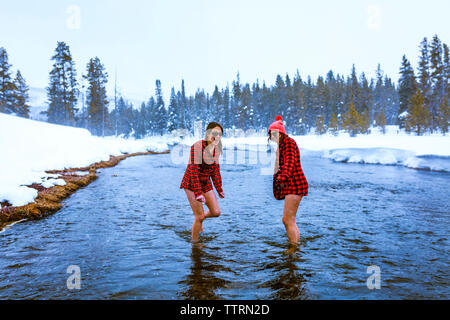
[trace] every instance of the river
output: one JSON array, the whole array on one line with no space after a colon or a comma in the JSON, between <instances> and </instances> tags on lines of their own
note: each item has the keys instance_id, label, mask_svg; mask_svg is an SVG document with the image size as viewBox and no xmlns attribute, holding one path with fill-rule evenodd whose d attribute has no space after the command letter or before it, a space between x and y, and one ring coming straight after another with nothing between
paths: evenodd
<instances>
[{"instance_id":1,"label":"river","mask_svg":"<svg viewBox=\"0 0 450 320\"><path fill-rule=\"evenodd\" d=\"M302 165L310 187L308 196L302 199L297 217L301 240L299 250L290 254L282 218L283 202L273 199L271 175L261 175L261 165L246 162L241 164L221 164L226 199L219 200L222 214L219 218L206 220L199 246L190 242L193 216L184 192L178 188L186 165L173 163L169 154L132 157L120 162L116 167L102 169L97 180L65 200L60 211L42 220L21 222L0 233L0 299L449 299L449 271L448 232L450 210L449 173L414 170L407 167L334 162L313 152L304 152L302 156ZM80 289L68 289L68 266L78 266L81 273ZM379 272L379 289L368 289L368 266L375 266ZM248 150L246 160L256 155Z\"/></svg>"}]
</instances>

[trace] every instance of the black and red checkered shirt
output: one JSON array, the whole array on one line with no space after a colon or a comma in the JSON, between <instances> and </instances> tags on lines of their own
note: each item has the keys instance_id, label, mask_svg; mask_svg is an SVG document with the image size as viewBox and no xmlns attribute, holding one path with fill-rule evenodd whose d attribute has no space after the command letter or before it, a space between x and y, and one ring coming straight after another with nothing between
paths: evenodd
<instances>
[{"instance_id":1,"label":"black and red checkered shirt","mask_svg":"<svg viewBox=\"0 0 450 320\"><path fill-rule=\"evenodd\" d=\"M283 200L287 194L294 194L304 196L308 196L308 183L301 167L300 152L295 140L286 135L282 142L280 144L277 151L275 169L275 173L273 177L273 189L274 197L278 200Z\"/></svg>"},{"instance_id":2,"label":"black and red checkered shirt","mask_svg":"<svg viewBox=\"0 0 450 320\"><path fill-rule=\"evenodd\" d=\"M218 193L222 193L222 180L221 178L219 161L220 153L218 149L214 147L212 155L207 149L205 149L208 144L205 140L195 142L191 148L189 162L180 186L180 188L188 189L194 192L196 198L202 194L212 190L211 178Z\"/></svg>"}]
</instances>

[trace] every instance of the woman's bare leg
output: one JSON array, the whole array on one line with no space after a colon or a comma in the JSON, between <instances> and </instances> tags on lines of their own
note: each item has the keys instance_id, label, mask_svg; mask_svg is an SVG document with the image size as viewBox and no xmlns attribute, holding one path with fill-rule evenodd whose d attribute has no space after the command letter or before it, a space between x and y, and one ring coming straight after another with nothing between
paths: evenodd
<instances>
[{"instance_id":1,"label":"woman's bare leg","mask_svg":"<svg viewBox=\"0 0 450 320\"><path fill-rule=\"evenodd\" d=\"M300 239L299 234L299 230L295 220L296 219L296 215L302 196L292 194L285 196L285 202L282 221L285 226L288 238L291 244L298 244Z\"/></svg>"},{"instance_id":2,"label":"woman's bare leg","mask_svg":"<svg viewBox=\"0 0 450 320\"><path fill-rule=\"evenodd\" d=\"M207 212L205 214L205 218L210 218L219 217L220 215L220 209L217 198L213 190L212 190L210 191L209 191L204 194L205 198L205 202L208 208Z\"/></svg>"},{"instance_id":3,"label":"woman's bare leg","mask_svg":"<svg viewBox=\"0 0 450 320\"><path fill-rule=\"evenodd\" d=\"M199 233L203 230L202 223L205 218L204 210L203 208L203 204L195 199L195 195L194 192L188 189L184 189L186 193L189 202L194 214L194 220L192 228L192 240L194 241L198 241Z\"/></svg>"}]
</instances>

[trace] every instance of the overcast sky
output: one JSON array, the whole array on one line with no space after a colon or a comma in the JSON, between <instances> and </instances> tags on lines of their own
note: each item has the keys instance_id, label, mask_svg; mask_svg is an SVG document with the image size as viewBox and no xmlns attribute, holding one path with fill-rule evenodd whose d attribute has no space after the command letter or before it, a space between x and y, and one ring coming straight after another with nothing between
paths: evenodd
<instances>
[{"instance_id":1,"label":"overcast sky","mask_svg":"<svg viewBox=\"0 0 450 320\"><path fill-rule=\"evenodd\" d=\"M325 75L331 69L336 73L348 75L354 63L358 73L365 72L368 77L373 77L378 62L389 77L397 81L401 58L404 53L416 69L419 52L418 45L425 36L430 38L436 33L444 43L450 44L450 25L448 17L450 0L406 0L384 1L379 0L303 1L228 0L224 1L204 0L163 1L133 0L42 0L38 1L24 0L7 1L0 0L0 47L7 49L13 70L20 69L30 87L45 88L48 83L48 74L52 65L50 58L54 52L57 41L65 41L70 47L79 75L85 72L86 64L91 57L98 56L109 73L108 94L113 94L115 69L118 75L118 86L125 95L145 99L154 94L155 80L160 78L166 97L173 85L178 90L184 78L188 94L192 93L199 87L211 93L215 84L223 87L234 80L238 71L242 82L265 81L269 85L273 84L277 74L294 74L297 68L304 79L310 74L315 81L318 75Z\"/></svg>"}]
</instances>

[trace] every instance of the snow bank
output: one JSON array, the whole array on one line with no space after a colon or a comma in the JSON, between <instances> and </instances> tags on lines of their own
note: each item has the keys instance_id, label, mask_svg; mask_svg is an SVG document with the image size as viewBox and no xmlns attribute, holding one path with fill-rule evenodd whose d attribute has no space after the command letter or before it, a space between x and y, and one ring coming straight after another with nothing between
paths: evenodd
<instances>
[{"instance_id":1,"label":"snow bank","mask_svg":"<svg viewBox=\"0 0 450 320\"><path fill-rule=\"evenodd\" d=\"M120 155L124 153L130 153L150 151L160 152L168 149L168 139L163 137L152 137L139 140L108 137L104 138L92 136L87 130L83 129L45 123L4 114L0 113L0 202L6 200L15 206L21 206L32 202L37 195L37 190L24 186L36 183L41 183L46 187L66 184L63 180L57 179L57 175L46 174L45 170L62 170L67 168L84 167L96 162L109 160L109 155Z\"/></svg>"}]
</instances>

